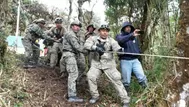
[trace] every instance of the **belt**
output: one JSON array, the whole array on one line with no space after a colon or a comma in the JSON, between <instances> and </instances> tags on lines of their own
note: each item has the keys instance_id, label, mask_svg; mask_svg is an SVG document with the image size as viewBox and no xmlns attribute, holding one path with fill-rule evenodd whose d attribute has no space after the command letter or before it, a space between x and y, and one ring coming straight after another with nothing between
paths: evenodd
<instances>
[{"instance_id":1,"label":"belt","mask_svg":"<svg viewBox=\"0 0 189 107\"><path fill-rule=\"evenodd\" d=\"M63 49L63 52L70 52L76 54L75 52L65 49Z\"/></svg>"},{"instance_id":2,"label":"belt","mask_svg":"<svg viewBox=\"0 0 189 107\"><path fill-rule=\"evenodd\" d=\"M69 50L63 49L64 52L71 52Z\"/></svg>"}]
</instances>

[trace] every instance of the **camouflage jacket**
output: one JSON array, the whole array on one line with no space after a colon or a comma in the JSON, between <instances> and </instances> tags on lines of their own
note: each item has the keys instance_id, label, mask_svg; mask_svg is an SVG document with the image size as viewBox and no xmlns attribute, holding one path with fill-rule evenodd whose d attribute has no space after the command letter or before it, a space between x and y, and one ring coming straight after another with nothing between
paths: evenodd
<instances>
[{"instance_id":1,"label":"camouflage jacket","mask_svg":"<svg viewBox=\"0 0 189 107\"><path fill-rule=\"evenodd\" d=\"M24 39L30 40L30 41L34 42L38 39L40 38L43 39L49 39L49 37L44 33L43 29L39 27L40 26L34 23L32 24L31 24L26 28L25 32Z\"/></svg>"},{"instance_id":2,"label":"camouflage jacket","mask_svg":"<svg viewBox=\"0 0 189 107\"><path fill-rule=\"evenodd\" d=\"M50 36L58 39L62 38L65 34L66 33L66 29L63 27L60 29L56 28L58 27L53 27L48 31L48 35L50 35Z\"/></svg>"},{"instance_id":3,"label":"camouflage jacket","mask_svg":"<svg viewBox=\"0 0 189 107\"><path fill-rule=\"evenodd\" d=\"M104 47L105 47L105 51L118 51L120 48L121 50L121 48L117 42L117 40L116 42L113 38L109 37L105 40L101 39L100 36L96 35L98 36L92 36L87 39L84 45L84 48L88 50L92 50L90 51L94 50L92 49L95 45L96 47L96 44L99 44L99 40L101 42L105 42ZM98 56L100 55L96 52L94 52L94 56L93 54L92 59L91 66L95 67L99 69L105 69L109 68L116 67L116 65L113 53L107 53L105 52L102 56Z\"/></svg>"},{"instance_id":4,"label":"camouflage jacket","mask_svg":"<svg viewBox=\"0 0 189 107\"><path fill-rule=\"evenodd\" d=\"M84 46L85 40L84 33L81 29L77 34L77 36L79 40L80 45Z\"/></svg>"},{"instance_id":5,"label":"camouflage jacket","mask_svg":"<svg viewBox=\"0 0 189 107\"><path fill-rule=\"evenodd\" d=\"M79 34L77 33L75 33L71 30L64 35L63 46L63 52L64 52L63 56L76 56L74 55L82 52L83 52L83 46L80 42L78 37L80 36L76 36Z\"/></svg>"},{"instance_id":6,"label":"camouflage jacket","mask_svg":"<svg viewBox=\"0 0 189 107\"><path fill-rule=\"evenodd\" d=\"M86 32L85 35L85 40L86 40L91 36L95 36L96 35L93 31L93 33Z\"/></svg>"}]
</instances>

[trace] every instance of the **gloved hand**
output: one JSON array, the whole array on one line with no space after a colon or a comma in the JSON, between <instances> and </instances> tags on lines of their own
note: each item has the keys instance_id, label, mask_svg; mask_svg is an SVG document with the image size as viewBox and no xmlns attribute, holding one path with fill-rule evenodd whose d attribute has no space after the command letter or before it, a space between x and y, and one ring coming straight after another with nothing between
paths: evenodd
<instances>
[{"instance_id":1,"label":"gloved hand","mask_svg":"<svg viewBox=\"0 0 189 107\"><path fill-rule=\"evenodd\" d=\"M40 46L38 43L34 42L33 41L33 45L37 47L41 47Z\"/></svg>"},{"instance_id":2,"label":"gloved hand","mask_svg":"<svg viewBox=\"0 0 189 107\"><path fill-rule=\"evenodd\" d=\"M124 48L121 48L117 51L120 52L124 52ZM121 53L119 54L123 54L125 53Z\"/></svg>"},{"instance_id":3,"label":"gloved hand","mask_svg":"<svg viewBox=\"0 0 189 107\"><path fill-rule=\"evenodd\" d=\"M81 52L85 55L88 55L89 53L89 51L85 49Z\"/></svg>"},{"instance_id":4,"label":"gloved hand","mask_svg":"<svg viewBox=\"0 0 189 107\"><path fill-rule=\"evenodd\" d=\"M105 49L101 47L97 46L96 49L96 50L99 54L101 57L104 53Z\"/></svg>"},{"instance_id":5,"label":"gloved hand","mask_svg":"<svg viewBox=\"0 0 189 107\"><path fill-rule=\"evenodd\" d=\"M119 58L120 57L124 56L124 49L125 48L121 48L117 51L119 52L123 52L123 53L119 53L117 54Z\"/></svg>"},{"instance_id":6,"label":"gloved hand","mask_svg":"<svg viewBox=\"0 0 189 107\"><path fill-rule=\"evenodd\" d=\"M57 39L59 40L54 39L54 42L61 43L62 41L62 39Z\"/></svg>"},{"instance_id":7,"label":"gloved hand","mask_svg":"<svg viewBox=\"0 0 189 107\"><path fill-rule=\"evenodd\" d=\"M104 43L99 43L101 44L96 44L97 48L96 46L96 51L98 52L100 56L103 55L105 50Z\"/></svg>"},{"instance_id":8,"label":"gloved hand","mask_svg":"<svg viewBox=\"0 0 189 107\"><path fill-rule=\"evenodd\" d=\"M61 44L63 42L63 38L59 38L61 39L58 39Z\"/></svg>"}]
</instances>

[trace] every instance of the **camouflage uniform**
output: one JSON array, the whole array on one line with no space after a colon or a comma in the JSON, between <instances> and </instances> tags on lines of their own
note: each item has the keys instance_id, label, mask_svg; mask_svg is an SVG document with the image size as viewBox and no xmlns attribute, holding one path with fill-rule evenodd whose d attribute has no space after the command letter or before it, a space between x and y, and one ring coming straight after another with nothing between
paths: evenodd
<instances>
[{"instance_id":1,"label":"camouflage uniform","mask_svg":"<svg viewBox=\"0 0 189 107\"><path fill-rule=\"evenodd\" d=\"M93 24L89 24L87 27L87 32L85 34L85 42L89 37L94 36L96 36L96 33L94 33L95 29L96 29L94 25ZM89 52L87 56L87 60L88 68L89 69L91 65L92 56L95 55L91 52ZM89 27L92 27L93 28L93 32L89 32Z\"/></svg>"},{"instance_id":2,"label":"camouflage uniform","mask_svg":"<svg viewBox=\"0 0 189 107\"><path fill-rule=\"evenodd\" d=\"M96 35L93 31L92 33L88 32L86 33L85 34L85 39L86 41L89 37L93 36L97 36Z\"/></svg>"},{"instance_id":3,"label":"camouflage uniform","mask_svg":"<svg viewBox=\"0 0 189 107\"><path fill-rule=\"evenodd\" d=\"M36 64L38 63L38 59L40 54L40 50L39 45L40 44L36 43L36 40L40 39L38 38L45 39L51 39L47 37L47 36L39 25L35 23L33 23L31 24L26 28L24 38L23 37L22 42L23 44L25 49L25 53L26 59L25 64L27 64L31 61Z\"/></svg>"},{"instance_id":4,"label":"camouflage uniform","mask_svg":"<svg viewBox=\"0 0 189 107\"><path fill-rule=\"evenodd\" d=\"M91 64L92 58L94 55L94 53L93 52L89 52L87 56L88 70L90 68ZM97 35L93 32L94 33L86 33L85 36L85 40L89 39L88 38L92 36L96 36Z\"/></svg>"},{"instance_id":5,"label":"camouflage uniform","mask_svg":"<svg viewBox=\"0 0 189 107\"><path fill-rule=\"evenodd\" d=\"M83 47L84 46L80 45L78 35L77 37L77 33L74 33L72 30L70 31L64 35L63 46L63 53L62 57L60 61L60 67L65 67L67 72L68 72L68 97L76 96L76 81L78 77L78 69L76 55L82 52L83 52ZM65 68L61 68L61 70L63 69Z\"/></svg>"},{"instance_id":6,"label":"camouflage uniform","mask_svg":"<svg viewBox=\"0 0 189 107\"><path fill-rule=\"evenodd\" d=\"M58 61L58 51L59 53L62 49L62 43L53 42L51 46L48 46L48 52L50 60L50 67L55 67ZM54 38L58 40L59 39L60 39L64 36L65 32L66 32L64 27L63 27L60 29L59 29L56 27L52 27L48 33L48 35L49 35Z\"/></svg>"},{"instance_id":7,"label":"camouflage uniform","mask_svg":"<svg viewBox=\"0 0 189 107\"><path fill-rule=\"evenodd\" d=\"M76 57L78 69L79 72L78 79L76 80L80 81L85 72L86 68L86 67L85 63L86 65L85 57L83 53L78 53L77 55L76 53ZM78 32L78 34L76 36L78 37L79 43L82 47L84 47L85 39L84 35L82 31Z\"/></svg>"},{"instance_id":8,"label":"camouflage uniform","mask_svg":"<svg viewBox=\"0 0 189 107\"><path fill-rule=\"evenodd\" d=\"M100 76L103 73L107 74L106 75L111 81L114 85L115 89L118 91L119 95L120 96L123 103L128 103L130 98L127 95L127 93L121 81L121 76L120 72L116 69L116 65L114 57L115 56L111 53L104 53L101 57L98 52L94 52L94 56L92 58L91 67L88 72L87 74L90 91L91 94L94 99L99 97L99 94L97 88L97 80ZM86 40L85 46L84 44L85 49L90 50L95 50L94 47L101 42L102 43L104 43L105 51L117 51L122 48L118 45L118 44L113 38L109 37L105 40L101 39L100 36L93 36Z\"/></svg>"}]
</instances>

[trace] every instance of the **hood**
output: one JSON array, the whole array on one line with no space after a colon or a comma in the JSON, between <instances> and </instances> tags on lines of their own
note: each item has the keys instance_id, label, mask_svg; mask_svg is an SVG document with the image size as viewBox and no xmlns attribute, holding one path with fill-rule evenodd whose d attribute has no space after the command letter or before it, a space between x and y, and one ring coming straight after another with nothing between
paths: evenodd
<instances>
[{"instance_id":1,"label":"hood","mask_svg":"<svg viewBox=\"0 0 189 107\"><path fill-rule=\"evenodd\" d=\"M124 32L124 28L127 26L130 26L131 27L131 31L132 33L135 29L130 22L124 22L122 25L121 32Z\"/></svg>"}]
</instances>

